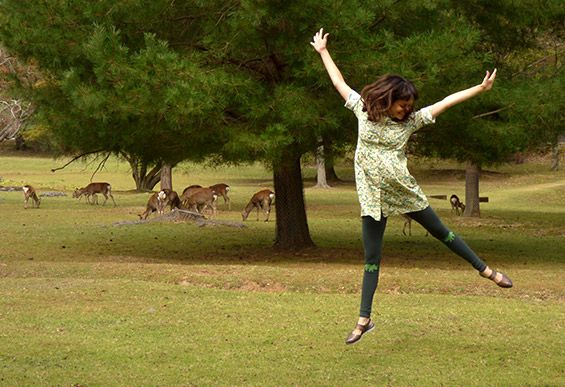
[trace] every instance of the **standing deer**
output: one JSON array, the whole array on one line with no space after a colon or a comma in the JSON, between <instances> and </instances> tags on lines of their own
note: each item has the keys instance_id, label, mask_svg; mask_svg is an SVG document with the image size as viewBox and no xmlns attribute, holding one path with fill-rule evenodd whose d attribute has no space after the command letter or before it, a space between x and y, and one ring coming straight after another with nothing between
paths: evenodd
<instances>
[{"instance_id":1,"label":"standing deer","mask_svg":"<svg viewBox=\"0 0 565 387\"><path fill-rule=\"evenodd\" d=\"M262 208L266 216L265 222L268 222L272 201L275 197L275 193L269 189L265 189L258 192L254 194L247 205L242 212L242 218L244 222L247 219L250 212L255 208L257 209L257 221L259 221L259 210Z\"/></svg>"},{"instance_id":2,"label":"standing deer","mask_svg":"<svg viewBox=\"0 0 565 387\"><path fill-rule=\"evenodd\" d=\"M452 210L452 212L455 211L455 212L458 216L462 214L465 210L465 206L460 200L457 195L453 194L450 198L450 202Z\"/></svg>"},{"instance_id":3,"label":"standing deer","mask_svg":"<svg viewBox=\"0 0 565 387\"><path fill-rule=\"evenodd\" d=\"M98 203L96 195L98 193L104 194L105 199L102 205L106 203L108 196L112 199L115 207L116 203L111 192L111 184L104 182L96 182L88 184L85 188L76 188L73 194L73 198L79 198L83 195L85 195L89 204L94 204L94 202ZM90 201L90 197L94 198L92 202Z\"/></svg>"},{"instance_id":4,"label":"standing deer","mask_svg":"<svg viewBox=\"0 0 565 387\"><path fill-rule=\"evenodd\" d=\"M40 199L37 194L35 189L30 185L25 185L21 188L23 188L24 196L24 209L27 209L28 202L31 197L32 200L32 207L35 208L39 208L41 200Z\"/></svg>"},{"instance_id":5,"label":"standing deer","mask_svg":"<svg viewBox=\"0 0 565 387\"><path fill-rule=\"evenodd\" d=\"M231 210L231 202L229 197L228 194L230 190L230 186L224 183L219 183L208 187L211 189L219 196L222 196L224 200L224 204L228 204L228 210Z\"/></svg>"},{"instance_id":6,"label":"standing deer","mask_svg":"<svg viewBox=\"0 0 565 387\"><path fill-rule=\"evenodd\" d=\"M411 236L411 228L412 218L411 218L406 214L400 214L401 216L404 220L403 231L402 230L403 235L407 236ZM406 229L408 226L408 234L406 234ZM425 236L428 236L428 232L427 230Z\"/></svg>"},{"instance_id":7,"label":"standing deer","mask_svg":"<svg viewBox=\"0 0 565 387\"><path fill-rule=\"evenodd\" d=\"M185 190L185 193L181 196L182 202L182 207L189 209L187 210L198 212L202 214L207 207L212 208L212 216L215 216L216 212L217 212L215 203L218 197L218 196L212 189L208 188L195 188L191 190Z\"/></svg>"}]
</instances>

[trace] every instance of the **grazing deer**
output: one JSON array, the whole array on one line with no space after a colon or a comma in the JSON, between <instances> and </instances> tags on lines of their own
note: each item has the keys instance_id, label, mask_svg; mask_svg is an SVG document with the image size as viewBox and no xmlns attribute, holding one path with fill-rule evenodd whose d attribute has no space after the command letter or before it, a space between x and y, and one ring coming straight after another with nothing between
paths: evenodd
<instances>
[{"instance_id":1,"label":"grazing deer","mask_svg":"<svg viewBox=\"0 0 565 387\"><path fill-rule=\"evenodd\" d=\"M185 201L188 197L198 189L200 188L204 188L200 185L189 185L191 186L187 186L183 191L180 197L180 199L181 203Z\"/></svg>"},{"instance_id":2,"label":"grazing deer","mask_svg":"<svg viewBox=\"0 0 565 387\"><path fill-rule=\"evenodd\" d=\"M141 220L145 220L148 216L154 212L156 212L159 214L163 214L166 206L169 205L171 209L176 208L180 208L180 200L177 193L175 191L168 189L164 189L160 191L152 194L147 203L145 212L138 214Z\"/></svg>"},{"instance_id":3,"label":"grazing deer","mask_svg":"<svg viewBox=\"0 0 565 387\"><path fill-rule=\"evenodd\" d=\"M105 199L102 205L106 203L108 196L112 199L115 207L116 203L111 192L111 184L104 182L96 182L88 184L85 188L76 188L73 194L73 198L79 198L83 195L85 195L89 204L95 204L93 203L99 204L96 196L97 193L104 195ZM92 203L90 202L90 197L94 197Z\"/></svg>"},{"instance_id":4,"label":"grazing deer","mask_svg":"<svg viewBox=\"0 0 565 387\"><path fill-rule=\"evenodd\" d=\"M158 199L161 209L160 213L164 213L164 208L169 204L171 211L175 208L180 208L181 204L180 198L176 192L170 189L162 189L158 194Z\"/></svg>"},{"instance_id":5,"label":"grazing deer","mask_svg":"<svg viewBox=\"0 0 565 387\"><path fill-rule=\"evenodd\" d=\"M412 218L411 218L406 214L400 214L404 220L403 231L402 230L403 235L408 236L411 236L411 228ZM406 233L406 229L408 226L408 235ZM428 236L428 232L427 230L425 236Z\"/></svg>"},{"instance_id":6,"label":"grazing deer","mask_svg":"<svg viewBox=\"0 0 565 387\"><path fill-rule=\"evenodd\" d=\"M228 194L230 190L230 186L224 183L219 183L208 187L211 189L219 196L222 196L224 200L224 204L228 203L227 204L228 206L228 210L231 210L231 202L229 196L228 198Z\"/></svg>"},{"instance_id":7,"label":"grazing deer","mask_svg":"<svg viewBox=\"0 0 565 387\"><path fill-rule=\"evenodd\" d=\"M212 208L212 216L215 216L217 211L215 203L218 197L218 196L212 189L208 188L195 188L194 190L190 190L185 192L182 196L182 207L186 208L191 211L197 212L202 214L207 207Z\"/></svg>"},{"instance_id":8,"label":"grazing deer","mask_svg":"<svg viewBox=\"0 0 565 387\"><path fill-rule=\"evenodd\" d=\"M452 210L452 212L455 211L455 212L458 216L462 214L465 210L465 206L460 200L457 195L453 194L450 198L450 202Z\"/></svg>"},{"instance_id":9,"label":"grazing deer","mask_svg":"<svg viewBox=\"0 0 565 387\"><path fill-rule=\"evenodd\" d=\"M145 220L151 213L156 212L161 213L160 207L159 194L162 192L156 192L151 195L148 201L146 206L146 210L141 214L138 214L140 220Z\"/></svg>"},{"instance_id":10,"label":"grazing deer","mask_svg":"<svg viewBox=\"0 0 565 387\"><path fill-rule=\"evenodd\" d=\"M35 189L30 185L25 185L21 188L23 188L24 196L24 209L27 209L28 202L31 197L32 200L32 207L35 208L39 208L41 200L40 199L37 194Z\"/></svg>"},{"instance_id":11,"label":"grazing deer","mask_svg":"<svg viewBox=\"0 0 565 387\"><path fill-rule=\"evenodd\" d=\"M242 212L242 218L244 222L247 219L250 212L255 208L257 209L257 221L259 221L259 210L262 208L266 216L265 222L268 222L269 217L271 208L272 201L275 197L275 193L269 189L265 189L258 192L254 194L247 205Z\"/></svg>"}]
</instances>

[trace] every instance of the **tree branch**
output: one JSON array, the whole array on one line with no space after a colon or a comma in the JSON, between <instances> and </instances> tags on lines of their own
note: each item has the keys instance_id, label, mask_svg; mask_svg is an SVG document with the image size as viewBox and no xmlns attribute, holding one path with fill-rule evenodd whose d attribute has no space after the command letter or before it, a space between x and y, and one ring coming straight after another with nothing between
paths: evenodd
<instances>
[{"instance_id":1,"label":"tree branch","mask_svg":"<svg viewBox=\"0 0 565 387\"><path fill-rule=\"evenodd\" d=\"M55 172L58 170L64 169L66 167L75 161L88 155L99 153L103 151L102 149L100 149L93 151L84 153L79 155L75 157L64 165L62 167L54 168L51 169L51 172Z\"/></svg>"},{"instance_id":2,"label":"tree branch","mask_svg":"<svg viewBox=\"0 0 565 387\"><path fill-rule=\"evenodd\" d=\"M105 158L100 162L95 170L91 176L90 181L91 183L96 173L103 168L106 162L112 153L108 152Z\"/></svg>"},{"instance_id":3,"label":"tree branch","mask_svg":"<svg viewBox=\"0 0 565 387\"><path fill-rule=\"evenodd\" d=\"M487 116L492 115L504 110L508 109L510 107L505 107L492 111L488 112L473 116L472 118L475 119Z\"/></svg>"}]
</instances>

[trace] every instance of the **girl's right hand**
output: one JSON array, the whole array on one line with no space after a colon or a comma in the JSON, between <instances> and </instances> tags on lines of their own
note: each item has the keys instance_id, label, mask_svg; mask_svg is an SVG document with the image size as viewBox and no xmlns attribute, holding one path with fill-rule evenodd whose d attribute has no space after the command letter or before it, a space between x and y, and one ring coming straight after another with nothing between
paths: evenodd
<instances>
[{"instance_id":1,"label":"girl's right hand","mask_svg":"<svg viewBox=\"0 0 565 387\"><path fill-rule=\"evenodd\" d=\"M326 50L328 33L324 34L323 29L322 27L315 35L314 35L312 43L311 41L310 43L318 53L320 53L325 50Z\"/></svg>"},{"instance_id":2,"label":"girl's right hand","mask_svg":"<svg viewBox=\"0 0 565 387\"><path fill-rule=\"evenodd\" d=\"M480 85L483 90L486 91L490 90L492 87L496 77L497 70L496 67L492 73L490 73L487 69L485 77Z\"/></svg>"}]
</instances>

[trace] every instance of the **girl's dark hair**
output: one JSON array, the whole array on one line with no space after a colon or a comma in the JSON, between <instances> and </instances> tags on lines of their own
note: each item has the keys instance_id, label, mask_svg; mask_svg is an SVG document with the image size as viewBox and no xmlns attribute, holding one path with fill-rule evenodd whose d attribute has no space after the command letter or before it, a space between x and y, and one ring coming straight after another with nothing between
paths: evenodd
<instances>
[{"instance_id":1,"label":"girl's dark hair","mask_svg":"<svg viewBox=\"0 0 565 387\"><path fill-rule=\"evenodd\" d=\"M386 74L379 78L375 82L364 87L361 92L361 96L364 102L364 111L367 111L369 121L376 122L387 116L387 112L395 101L402 99L409 99L412 97L417 101L418 95L416 87L408 80L398 75Z\"/></svg>"}]
</instances>

